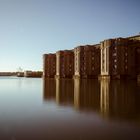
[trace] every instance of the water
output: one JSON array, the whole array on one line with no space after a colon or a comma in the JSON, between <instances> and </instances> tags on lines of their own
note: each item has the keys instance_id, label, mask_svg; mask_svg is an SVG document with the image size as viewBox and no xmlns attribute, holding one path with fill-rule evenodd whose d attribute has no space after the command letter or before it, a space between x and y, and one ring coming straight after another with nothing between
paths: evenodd
<instances>
[{"instance_id":1,"label":"water","mask_svg":"<svg viewBox=\"0 0 140 140\"><path fill-rule=\"evenodd\" d=\"M124 82L122 81L107 81L87 80L56 80L52 79L48 80L44 80L36 78L27 78L5 77L1 77L0 80L0 140L105 140L125 140L140 140L140 84L135 81Z\"/></svg>"}]
</instances>

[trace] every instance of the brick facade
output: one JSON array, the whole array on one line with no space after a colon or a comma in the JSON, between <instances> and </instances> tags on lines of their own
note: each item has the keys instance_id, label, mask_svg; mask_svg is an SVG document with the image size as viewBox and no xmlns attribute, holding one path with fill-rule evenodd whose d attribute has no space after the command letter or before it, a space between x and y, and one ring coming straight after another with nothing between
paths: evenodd
<instances>
[{"instance_id":1,"label":"brick facade","mask_svg":"<svg viewBox=\"0 0 140 140\"><path fill-rule=\"evenodd\" d=\"M139 50L140 42L137 40L132 40L124 38L115 38L117 39L112 39L106 40L102 42L101 43L101 76L109 76L112 78L118 78L116 79L125 78L129 78L131 79L136 78L136 77L139 72L140 63L138 62L140 57L139 56Z\"/></svg>"},{"instance_id":2,"label":"brick facade","mask_svg":"<svg viewBox=\"0 0 140 140\"><path fill-rule=\"evenodd\" d=\"M65 50L63 51L58 51L56 54L56 77L61 78L72 78L74 74L74 52L71 50Z\"/></svg>"},{"instance_id":3,"label":"brick facade","mask_svg":"<svg viewBox=\"0 0 140 140\"><path fill-rule=\"evenodd\" d=\"M93 78L97 77L100 73L100 48L99 50L100 45L85 45L87 46L82 46L76 47L74 50L75 60L74 64L75 62L75 75L74 75L75 77L88 78Z\"/></svg>"},{"instance_id":4,"label":"brick facade","mask_svg":"<svg viewBox=\"0 0 140 140\"><path fill-rule=\"evenodd\" d=\"M56 73L56 55L54 54L44 54L43 57L43 76L49 78L54 78L54 77Z\"/></svg>"}]
</instances>

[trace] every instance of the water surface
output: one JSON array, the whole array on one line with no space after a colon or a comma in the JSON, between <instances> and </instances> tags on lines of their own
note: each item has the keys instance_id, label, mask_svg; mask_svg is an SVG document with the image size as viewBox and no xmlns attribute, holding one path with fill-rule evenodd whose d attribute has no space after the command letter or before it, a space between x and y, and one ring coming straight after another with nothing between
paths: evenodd
<instances>
[{"instance_id":1,"label":"water surface","mask_svg":"<svg viewBox=\"0 0 140 140\"><path fill-rule=\"evenodd\" d=\"M69 140L116 140L120 139L135 140L140 139L140 84L135 81L109 81L87 80L69 80L65 79L61 80L47 79L45 80L37 78L27 78L5 77L1 77L0 80L0 140Z\"/></svg>"}]
</instances>

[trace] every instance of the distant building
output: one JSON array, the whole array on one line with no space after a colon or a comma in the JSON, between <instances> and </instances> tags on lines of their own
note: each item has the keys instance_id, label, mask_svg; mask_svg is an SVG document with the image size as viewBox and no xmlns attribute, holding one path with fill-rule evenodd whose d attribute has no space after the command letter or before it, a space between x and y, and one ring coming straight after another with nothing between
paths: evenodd
<instances>
[{"instance_id":1,"label":"distant building","mask_svg":"<svg viewBox=\"0 0 140 140\"><path fill-rule=\"evenodd\" d=\"M32 71L28 70L24 71L24 76L27 77L31 75L32 75Z\"/></svg>"},{"instance_id":2,"label":"distant building","mask_svg":"<svg viewBox=\"0 0 140 140\"><path fill-rule=\"evenodd\" d=\"M124 78L128 78L132 79L137 77L136 76L140 71L140 52L140 41L123 38L118 38L114 39L111 39L105 40L101 42L101 75L102 77L106 77L110 76L111 78L115 78L119 79Z\"/></svg>"},{"instance_id":3,"label":"distant building","mask_svg":"<svg viewBox=\"0 0 140 140\"><path fill-rule=\"evenodd\" d=\"M98 44L96 45L89 45L81 46L74 48L75 64L75 70L74 77L77 78L75 77L84 78L97 78L100 73L100 45Z\"/></svg>"},{"instance_id":4,"label":"distant building","mask_svg":"<svg viewBox=\"0 0 140 140\"><path fill-rule=\"evenodd\" d=\"M43 57L43 76L47 78L54 78L56 74L56 54L44 54Z\"/></svg>"},{"instance_id":5,"label":"distant building","mask_svg":"<svg viewBox=\"0 0 140 140\"><path fill-rule=\"evenodd\" d=\"M56 52L56 78L72 78L74 74L74 54L73 50L63 50L65 51L60 51Z\"/></svg>"},{"instance_id":6,"label":"distant building","mask_svg":"<svg viewBox=\"0 0 140 140\"><path fill-rule=\"evenodd\" d=\"M24 72L24 77L30 77L34 78L32 77L37 78L37 77L40 78L42 77L42 71L33 71L27 70L25 71Z\"/></svg>"},{"instance_id":7,"label":"distant building","mask_svg":"<svg viewBox=\"0 0 140 140\"><path fill-rule=\"evenodd\" d=\"M16 72L0 72L0 76L16 76L17 75Z\"/></svg>"}]
</instances>

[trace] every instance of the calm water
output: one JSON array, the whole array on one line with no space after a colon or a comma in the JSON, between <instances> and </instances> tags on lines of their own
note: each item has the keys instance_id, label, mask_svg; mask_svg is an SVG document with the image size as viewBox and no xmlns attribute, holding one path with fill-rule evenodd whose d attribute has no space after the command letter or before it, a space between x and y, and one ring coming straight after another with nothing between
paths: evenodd
<instances>
[{"instance_id":1,"label":"calm water","mask_svg":"<svg viewBox=\"0 0 140 140\"><path fill-rule=\"evenodd\" d=\"M5 77L1 77L0 80L0 140L121 140L136 140L140 139L140 84L134 81L125 82L119 81L113 81L109 82L105 81L89 80L52 80L54 79L47 80L28 78Z\"/></svg>"}]
</instances>

